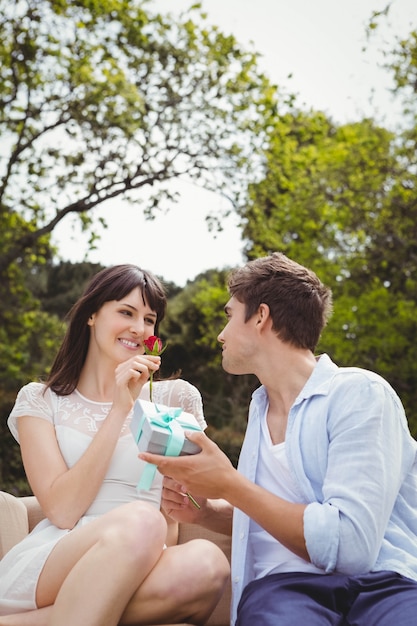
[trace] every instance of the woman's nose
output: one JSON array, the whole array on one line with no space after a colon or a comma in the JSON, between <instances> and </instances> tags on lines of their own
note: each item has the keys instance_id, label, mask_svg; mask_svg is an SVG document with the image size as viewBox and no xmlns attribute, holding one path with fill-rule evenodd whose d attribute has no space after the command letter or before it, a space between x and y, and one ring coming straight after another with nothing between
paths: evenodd
<instances>
[{"instance_id":1,"label":"woman's nose","mask_svg":"<svg viewBox=\"0 0 417 626\"><path fill-rule=\"evenodd\" d=\"M144 320L138 319L137 320L133 320L130 328L131 332L135 334L142 335L144 332L144 326L145 328Z\"/></svg>"}]
</instances>

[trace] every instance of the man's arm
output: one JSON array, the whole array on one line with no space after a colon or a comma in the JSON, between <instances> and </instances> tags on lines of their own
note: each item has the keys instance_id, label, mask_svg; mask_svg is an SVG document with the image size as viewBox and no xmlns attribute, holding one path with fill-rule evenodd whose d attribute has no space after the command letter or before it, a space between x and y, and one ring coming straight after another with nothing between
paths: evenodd
<instances>
[{"instance_id":1,"label":"man's arm","mask_svg":"<svg viewBox=\"0 0 417 626\"><path fill-rule=\"evenodd\" d=\"M238 507L290 550L308 561L310 560L305 545L303 525L303 518L306 505L290 503L272 494L263 488L253 483L238 472L224 453L204 433L187 433L188 438L199 445L203 451L195 455L172 457L142 453L138 456L145 461L156 464L161 473L174 479L180 485L176 501L187 507L188 521L195 521L214 530L224 528L225 517L230 516L227 523L231 523L231 508ZM186 495L188 490L200 504L200 498L209 499L209 504L193 511ZM230 506L226 509L220 502L217 509L213 502L225 499ZM169 500L165 495L165 501Z\"/></svg>"}]
</instances>

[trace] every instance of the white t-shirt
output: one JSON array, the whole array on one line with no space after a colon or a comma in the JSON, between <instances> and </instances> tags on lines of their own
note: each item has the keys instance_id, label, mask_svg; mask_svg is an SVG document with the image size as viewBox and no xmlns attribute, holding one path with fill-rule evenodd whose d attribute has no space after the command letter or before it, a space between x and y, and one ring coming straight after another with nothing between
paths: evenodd
<instances>
[{"instance_id":1,"label":"white t-shirt","mask_svg":"<svg viewBox=\"0 0 417 626\"><path fill-rule=\"evenodd\" d=\"M271 440L265 415L261 427L261 435L259 456L256 474L256 483L275 495L280 497L290 502L299 503L303 501L295 480L291 474L286 455L285 442L274 445ZM316 567L311 563L299 557L284 546L255 522L251 518L249 529L249 548L252 554L255 578L260 578L270 574L284 572L306 572L323 574L323 571Z\"/></svg>"}]
</instances>

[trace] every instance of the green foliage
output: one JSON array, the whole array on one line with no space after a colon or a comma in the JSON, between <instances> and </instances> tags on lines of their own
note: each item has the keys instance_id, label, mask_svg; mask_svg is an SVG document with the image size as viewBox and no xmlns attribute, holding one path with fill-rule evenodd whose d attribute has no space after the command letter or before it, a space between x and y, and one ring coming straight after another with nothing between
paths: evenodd
<instances>
[{"instance_id":1,"label":"green foliage","mask_svg":"<svg viewBox=\"0 0 417 626\"><path fill-rule=\"evenodd\" d=\"M22 464L19 446L12 436L7 426L6 419L12 408L15 400L16 394L2 392L0 399L0 414L6 418L0 420L0 489L10 492L17 496L22 495L30 495L31 491L26 479Z\"/></svg>"},{"instance_id":2,"label":"green foliage","mask_svg":"<svg viewBox=\"0 0 417 626\"><path fill-rule=\"evenodd\" d=\"M43 310L51 314L57 315L63 321L72 306L80 296L88 280L96 273L105 267L100 264L85 262L79 263L63 262L57 265L49 264L40 268L36 274L32 274L30 278L30 285L32 293L41 300Z\"/></svg>"},{"instance_id":3,"label":"green foliage","mask_svg":"<svg viewBox=\"0 0 417 626\"><path fill-rule=\"evenodd\" d=\"M21 495L29 493L29 488L27 484L21 464L19 447L12 437L7 427L6 420L14 403L17 392L23 385L32 380L38 380L46 374L54 357L63 334L63 325L59 319L46 313L39 308L39 302L30 298L23 307L23 302L16 308L2 307L2 315L3 321L0 325L0 475L0 485L5 489L17 492Z\"/></svg>"},{"instance_id":4,"label":"green foliage","mask_svg":"<svg viewBox=\"0 0 417 626\"><path fill-rule=\"evenodd\" d=\"M183 374L195 372L197 361L203 369L217 368L220 364L220 354L217 336L221 330L225 320L223 312L223 308L228 298L226 286L226 270L210 270L196 277L195 281L189 281L184 289L170 299L166 318L162 324L161 335L169 339L170 349L163 359L164 375L171 373L180 368Z\"/></svg>"},{"instance_id":5,"label":"green foliage","mask_svg":"<svg viewBox=\"0 0 417 626\"><path fill-rule=\"evenodd\" d=\"M321 349L330 353L340 365L357 365L377 372L389 381L397 392L404 404L412 432L417 436L417 414L415 409L416 393L417 369L413 346L417 330L417 305L415 301L403 299L375 281L375 286L357 296L344 295L337 299L333 318L322 338Z\"/></svg>"},{"instance_id":6,"label":"green foliage","mask_svg":"<svg viewBox=\"0 0 417 626\"><path fill-rule=\"evenodd\" d=\"M244 437L243 429L235 430L229 427L226 423L222 428L216 429L209 425L207 429L206 433L222 450L228 457L234 466L237 467L240 451ZM246 419L243 423L246 425Z\"/></svg>"},{"instance_id":7,"label":"green foliage","mask_svg":"<svg viewBox=\"0 0 417 626\"><path fill-rule=\"evenodd\" d=\"M390 70L393 74L396 87L396 93L399 94L403 101L403 111L404 115L409 117L410 123L410 127L415 131L417 119L417 111L415 98L417 89L417 29L409 34L408 38L400 39L397 43L396 47L391 51L386 61L386 68Z\"/></svg>"},{"instance_id":8,"label":"green foliage","mask_svg":"<svg viewBox=\"0 0 417 626\"><path fill-rule=\"evenodd\" d=\"M267 174L261 182L251 187L249 205L242 210L244 225L243 235L247 240L246 253L250 259L278 249L307 266L313 266L324 278L345 275L351 264L361 263L361 256L374 229L375 213L380 205L386 183L394 168L394 159L391 153L392 134L376 126L369 120L337 127L321 113L294 112L278 117L271 131L269 146L266 152Z\"/></svg>"}]
</instances>

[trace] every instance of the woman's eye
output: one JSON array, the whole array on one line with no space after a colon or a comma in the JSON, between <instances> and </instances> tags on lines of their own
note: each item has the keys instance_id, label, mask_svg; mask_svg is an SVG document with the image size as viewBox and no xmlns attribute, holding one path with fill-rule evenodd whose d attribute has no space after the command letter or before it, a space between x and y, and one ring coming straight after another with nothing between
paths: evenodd
<instances>
[{"instance_id":1,"label":"woman's eye","mask_svg":"<svg viewBox=\"0 0 417 626\"><path fill-rule=\"evenodd\" d=\"M123 315L130 316L132 316L132 312L128 310L122 310L119 312Z\"/></svg>"}]
</instances>

